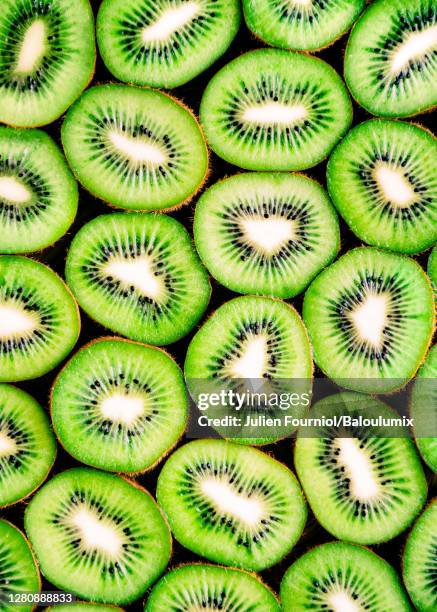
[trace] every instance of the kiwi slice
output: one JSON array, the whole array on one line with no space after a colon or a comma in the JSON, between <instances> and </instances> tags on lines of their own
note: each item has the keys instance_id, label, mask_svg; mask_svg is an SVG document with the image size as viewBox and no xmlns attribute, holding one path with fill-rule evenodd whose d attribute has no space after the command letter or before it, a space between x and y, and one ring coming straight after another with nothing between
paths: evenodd
<instances>
[{"instance_id":1,"label":"kiwi slice","mask_svg":"<svg viewBox=\"0 0 437 612\"><path fill-rule=\"evenodd\" d=\"M100 53L107 67L113 75L122 81L156 87L170 88L185 84L205 70L225 52L237 33L240 22L240 9L238 0L158 0L102 0L97 19L97 36Z\"/></svg>"},{"instance_id":2,"label":"kiwi slice","mask_svg":"<svg viewBox=\"0 0 437 612\"><path fill-rule=\"evenodd\" d=\"M33 127L50 123L58 118L80 94L92 78L95 60L94 26L92 10L88 0L3 0L0 21L2 35L0 39L0 121L14 126Z\"/></svg>"},{"instance_id":3,"label":"kiwi slice","mask_svg":"<svg viewBox=\"0 0 437 612\"><path fill-rule=\"evenodd\" d=\"M424 363L419 370L412 389L410 413L414 421L414 431L416 440L416 444L423 459L428 466L437 474L437 385L436 381L437 377L437 345L434 345L430 350ZM432 437L427 437L428 434L432 433Z\"/></svg>"},{"instance_id":4,"label":"kiwi slice","mask_svg":"<svg viewBox=\"0 0 437 612\"><path fill-rule=\"evenodd\" d=\"M44 576L57 587L85 598L104 603L127 603L139 598L164 570L169 560L171 552L171 536L165 520L152 497L142 488L118 476L87 468L73 468L57 475L41 488L32 499L25 512L25 528Z\"/></svg>"},{"instance_id":5,"label":"kiwi slice","mask_svg":"<svg viewBox=\"0 0 437 612\"><path fill-rule=\"evenodd\" d=\"M311 508L320 524L330 533L339 539L365 544L376 544L391 539L406 529L423 507L427 494L426 479L418 456L412 441L406 437L383 437L396 432L382 426L351 426L335 426L317 427L312 431L300 431L295 446L295 464L297 473ZM380 417L387 419L399 418L399 414L377 399L354 393L345 392L329 396L317 402L311 410L311 415L317 419L323 416L327 419L342 415L355 419L360 416L376 420Z\"/></svg>"},{"instance_id":6,"label":"kiwi slice","mask_svg":"<svg viewBox=\"0 0 437 612\"><path fill-rule=\"evenodd\" d=\"M72 349L78 338L80 327L79 311L77 305L65 284L51 269L40 263L21 256L2 255L0 259L0 382L9 382L35 378L48 372L61 362Z\"/></svg>"},{"instance_id":7,"label":"kiwi slice","mask_svg":"<svg viewBox=\"0 0 437 612\"><path fill-rule=\"evenodd\" d=\"M408 537L403 558L403 578L409 594L417 609L421 612L434 612L437 608L437 497L429 505L416 522Z\"/></svg>"},{"instance_id":8,"label":"kiwi slice","mask_svg":"<svg viewBox=\"0 0 437 612\"><path fill-rule=\"evenodd\" d=\"M177 365L163 350L116 338L102 338L84 347L68 362L55 381L51 396L51 415L56 434L66 450L79 461L105 470L127 472L143 471L152 467L173 446L184 431L187 417L187 397L182 373Z\"/></svg>"},{"instance_id":9,"label":"kiwi slice","mask_svg":"<svg viewBox=\"0 0 437 612\"><path fill-rule=\"evenodd\" d=\"M414 253L425 250L437 241L437 180L435 174L435 167L437 163L437 140L431 133L417 126L398 121L384 120L371 120L360 124L351 130L334 151L329 160L327 170L328 189L334 204L354 233L366 243L395 251Z\"/></svg>"},{"instance_id":10,"label":"kiwi slice","mask_svg":"<svg viewBox=\"0 0 437 612\"><path fill-rule=\"evenodd\" d=\"M210 289L208 277L192 245L189 234L177 220L163 215L144 215L137 213L116 213L98 217L83 226L73 240L66 260L66 277L68 283L83 309L99 323L134 340L143 341L159 345L174 342L188 333L201 317L209 301Z\"/></svg>"},{"instance_id":11,"label":"kiwi slice","mask_svg":"<svg viewBox=\"0 0 437 612\"><path fill-rule=\"evenodd\" d=\"M365 0L243 0L244 17L249 28L258 37L268 44L276 47L303 50L317 50L330 45L345 32L349 29L362 10L365 4Z\"/></svg>"},{"instance_id":12,"label":"kiwi slice","mask_svg":"<svg viewBox=\"0 0 437 612\"><path fill-rule=\"evenodd\" d=\"M434 246L429 256L427 269L428 275L432 283L433 287L435 293L437 293L437 246Z\"/></svg>"},{"instance_id":13,"label":"kiwi slice","mask_svg":"<svg viewBox=\"0 0 437 612\"><path fill-rule=\"evenodd\" d=\"M339 248L340 239L337 217L326 193L318 183L303 176L280 173L243 173L218 182L203 193L196 206L194 222L194 235L197 249L203 261L213 276L223 285L239 293L257 293L274 295L285 298L292 297L303 291L316 274L335 257Z\"/></svg>"},{"instance_id":14,"label":"kiwi slice","mask_svg":"<svg viewBox=\"0 0 437 612\"><path fill-rule=\"evenodd\" d=\"M316 612L328 610L335 612L352 612L366 610L373 612L410 612L411 608L398 576L393 567L370 550L363 547L343 542L330 542L316 547L306 553L291 565L282 579L280 593L283 612L293 612L310 609Z\"/></svg>"},{"instance_id":15,"label":"kiwi slice","mask_svg":"<svg viewBox=\"0 0 437 612\"><path fill-rule=\"evenodd\" d=\"M437 102L437 65L435 58L437 47L437 14L434 0L377 0L372 2L354 27L349 38L345 53L344 71L346 81L351 92L360 105L373 114L390 117L404 117L417 114L433 107Z\"/></svg>"},{"instance_id":16,"label":"kiwi slice","mask_svg":"<svg viewBox=\"0 0 437 612\"><path fill-rule=\"evenodd\" d=\"M204 180L208 169L208 153L202 133L192 113L179 102L162 92L125 85L109 84L89 88L67 113L61 131L62 141L69 164L85 188L98 197L118 208L149 211L174 208L189 200L200 187Z\"/></svg>"},{"instance_id":17,"label":"kiwi slice","mask_svg":"<svg viewBox=\"0 0 437 612\"><path fill-rule=\"evenodd\" d=\"M157 499L166 514L175 538L186 548L212 561L256 571L272 566L288 554L299 538L304 528L307 512L303 494L295 477L287 467L259 450L225 441L209 439L193 441L177 449L166 462L158 478L157 489Z\"/></svg>"},{"instance_id":18,"label":"kiwi slice","mask_svg":"<svg viewBox=\"0 0 437 612\"><path fill-rule=\"evenodd\" d=\"M45 609L46 611L57 612L123 612L123 609L119 607L111 605L100 604L93 602L85 602L77 601L73 603L63 604L58 604L54 606L49 607Z\"/></svg>"},{"instance_id":19,"label":"kiwi slice","mask_svg":"<svg viewBox=\"0 0 437 612\"><path fill-rule=\"evenodd\" d=\"M77 184L67 166L64 157L55 143L43 130L22 130L0 127L0 253L24 253L42 249L52 244L67 232L75 217L78 205L78 193Z\"/></svg>"},{"instance_id":20,"label":"kiwi slice","mask_svg":"<svg viewBox=\"0 0 437 612\"><path fill-rule=\"evenodd\" d=\"M218 610L245 612L279 612L280 608L277 600L273 593L254 575L240 570L205 564L192 564L178 567L167 574L155 585L145 605L145 612L190 612L194 610L207 610L212 612Z\"/></svg>"},{"instance_id":21,"label":"kiwi slice","mask_svg":"<svg viewBox=\"0 0 437 612\"><path fill-rule=\"evenodd\" d=\"M419 265L410 258L369 247L363 247L350 250L315 279L306 292L303 307L303 317L308 329L316 363L326 375L348 389L381 393L393 391L402 387L412 378L423 360L429 346L434 326L434 307L433 294L428 278Z\"/></svg>"},{"instance_id":22,"label":"kiwi slice","mask_svg":"<svg viewBox=\"0 0 437 612\"><path fill-rule=\"evenodd\" d=\"M323 61L310 56L274 49L260 49L244 54L230 62L215 75L206 87L201 101L200 116L208 142L214 151L225 160L240 167L252 170L293 170L309 168L323 160L350 126L352 118L352 105L344 83L332 67Z\"/></svg>"}]
</instances>

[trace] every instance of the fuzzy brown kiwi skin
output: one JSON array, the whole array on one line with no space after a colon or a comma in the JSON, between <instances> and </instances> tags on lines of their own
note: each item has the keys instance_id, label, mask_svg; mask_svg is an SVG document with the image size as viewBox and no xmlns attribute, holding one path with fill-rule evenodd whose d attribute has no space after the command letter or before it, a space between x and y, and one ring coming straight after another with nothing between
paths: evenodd
<instances>
[{"instance_id":1,"label":"fuzzy brown kiwi skin","mask_svg":"<svg viewBox=\"0 0 437 612\"><path fill-rule=\"evenodd\" d=\"M171 361L177 365L175 360L167 351L160 347L116 336L103 336L92 340L81 347L75 352L75 356L79 352L92 346L102 341L114 341L137 345L142 347L146 347L158 350L167 356ZM139 476L154 469L165 457L169 455L178 444L184 435L186 426L174 443L151 465L141 470L127 471L122 472L117 470L112 471L104 470L106 472L121 476L130 481L126 476L133 477ZM56 429L54 421L52 417L53 392L59 378L70 361L69 359L59 372L53 382L50 390L49 407L50 418L55 435L57 440L63 449L69 454L68 449L64 446ZM99 470L103 468L92 463L83 464Z\"/></svg>"}]
</instances>

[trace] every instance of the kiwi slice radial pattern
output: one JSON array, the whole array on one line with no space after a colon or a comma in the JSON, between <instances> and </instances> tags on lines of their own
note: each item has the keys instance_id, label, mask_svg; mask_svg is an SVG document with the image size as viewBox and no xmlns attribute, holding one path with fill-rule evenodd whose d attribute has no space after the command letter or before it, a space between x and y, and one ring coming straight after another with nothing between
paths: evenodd
<instances>
[{"instance_id":1,"label":"kiwi slice radial pattern","mask_svg":"<svg viewBox=\"0 0 437 612\"><path fill-rule=\"evenodd\" d=\"M94 27L92 10L88 0L2 0L2 8L0 16L0 26L2 34L0 38L0 121L11 125L30 127L47 124L58 118L80 94L91 79L94 71L95 55Z\"/></svg>"},{"instance_id":2,"label":"kiwi slice radial pattern","mask_svg":"<svg viewBox=\"0 0 437 612\"><path fill-rule=\"evenodd\" d=\"M104 0L100 7L97 19L97 35L100 53L108 69L119 79L126 82L169 88L181 85L191 80L207 68L226 51L236 34L240 23L240 10L238 0L129 0Z\"/></svg>"},{"instance_id":3,"label":"kiwi slice radial pattern","mask_svg":"<svg viewBox=\"0 0 437 612\"><path fill-rule=\"evenodd\" d=\"M294 170L312 167L324 159L342 135L346 133L352 121L352 105L344 83L332 67L320 59L305 55L274 49L259 49L242 55L229 63L218 72L207 85L201 101L200 116L208 142L214 151L225 160L243 168L254 170Z\"/></svg>"},{"instance_id":4,"label":"kiwi slice radial pattern","mask_svg":"<svg viewBox=\"0 0 437 612\"><path fill-rule=\"evenodd\" d=\"M144 608L145 612L190 612L194 610L206 610L211 612L218 610L233 612L279 612L280 608L277 600L273 593L254 575L240 570L205 564L191 564L177 567L163 577L152 590Z\"/></svg>"},{"instance_id":5,"label":"kiwi slice radial pattern","mask_svg":"<svg viewBox=\"0 0 437 612\"><path fill-rule=\"evenodd\" d=\"M318 272L333 259L338 251L340 239L337 217L326 193L320 185L304 176L279 173L245 173L228 178L215 184L202 194L196 206L194 224L194 234L197 249L203 261L214 277L225 286L237 292L268 294L289 298L301 292Z\"/></svg>"},{"instance_id":6,"label":"kiwi slice radial pattern","mask_svg":"<svg viewBox=\"0 0 437 612\"><path fill-rule=\"evenodd\" d=\"M35 378L44 374L54 368L71 351L79 336L80 320L77 305L65 284L52 270L40 263L23 256L0 256L0 382L9 382Z\"/></svg>"},{"instance_id":7,"label":"kiwi slice radial pattern","mask_svg":"<svg viewBox=\"0 0 437 612\"><path fill-rule=\"evenodd\" d=\"M39 250L50 245L67 232L75 217L78 205L78 193L77 184L67 166L64 157L53 140L41 130L22 130L0 127L0 253L21 253Z\"/></svg>"},{"instance_id":8,"label":"kiwi slice radial pattern","mask_svg":"<svg viewBox=\"0 0 437 612\"><path fill-rule=\"evenodd\" d=\"M157 489L157 499L166 514L172 531L179 542L193 552L216 562L257 571L272 566L288 554L301 535L305 524L307 513L303 494L295 477L287 467L257 449L221 440L195 440L176 450L166 462L158 478Z\"/></svg>"},{"instance_id":9,"label":"kiwi slice radial pattern","mask_svg":"<svg viewBox=\"0 0 437 612\"><path fill-rule=\"evenodd\" d=\"M313 347L315 361L327 376L337 381L341 386L358 391L389 392L404 386L414 375L424 358L431 340L434 327L434 303L432 290L428 278L419 265L410 258L369 247L364 247L351 250L321 273L312 283L306 293L303 306L303 315Z\"/></svg>"},{"instance_id":10,"label":"kiwi slice radial pattern","mask_svg":"<svg viewBox=\"0 0 437 612\"><path fill-rule=\"evenodd\" d=\"M433 472L437 473L437 345L434 345L430 350L424 363L419 370L412 389L410 413L414 421L414 431L416 439L416 444L423 459Z\"/></svg>"},{"instance_id":11,"label":"kiwi slice radial pattern","mask_svg":"<svg viewBox=\"0 0 437 612\"><path fill-rule=\"evenodd\" d=\"M97 217L81 228L73 240L67 257L66 268L67 281L83 309L99 323L132 339L157 344L168 344L179 339L188 333L202 316L210 297L210 287L207 275L193 247L188 233L178 221L164 215L151 215L118 213Z\"/></svg>"},{"instance_id":12,"label":"kiwi slice radial pattern","mask_svg":"<svg viewBox=\"0 0 437 612\"><path fill-rule=\"evenodd\" d=\"M179 102L162 92L125 85L108 84L89 88L70 109L63 123L61 132L64 149L70 165L81 183L93 194L119 208L145 211L167 209L177 207L192 197L204 181L208 166L208 153L203 136L194 116Z\"/></svg>"},{"instance_id":13,"label":"kiwi slice radial pattern","mask_svg":"<svg viewBox=\"0 0 437 612\"><path fill-rule=\"evenodd\" d=\"M353 29L346 48L344 69L346 82L354 98L367 110L376 115L392 117L406 117L428 110L437 104L437 12L434 0L378 0L372 2Z\"/></svg>"},{"instance_id":14,"label":"kiwi slice radial pattern","mask_svg":"<svg viewBox=\"0 0 437 612\"><path fill-rule=\"evenodd\" d=\"M169 560L171 552L171 537L166 522L152 497L143 489L118 476L87 468L74 468L58 474L40 489L32 499L25 512L25 528L37 557L42 572L49 581L59 588L94 601L106 603L127 603L139 598L164 570Z\"/></svg>"},{"instance_id":15,"label":"kiwi slice radial pattern","mask_svg":"<svg viewBox=\"0 0 437 612\"><path fill-rule=\"evenodd\" d=\"M330 542L316 547L306 553L293 563L282 579L280 593L283 612L294 612L306 610L317 612L329 611L336 612L360 612L366 610L373 612L410 612L411 608L398 576L392 566L368 549L344 542Z\"/></svg>"},{"instance_id":16,"label":"kiwi slice radial pattern","mask_svg":"<svg viewBox=\"0 0 437 612\"><path fill-rule=\"evenodd\" d=\"M433 245L437 239L437 180L435 169L437 162L437 140L431 133L417 126L398 121L382 120L370 120L355 126L335 149L329 160L327 169L328 189L335 206L356 235L369 244L396 251L411 253L422 251Z\"/></svg>"},{"instance_id":17,"label":"kiwi slice radial pattern","mask_svg":"<svg viewBox=\"0 0 437 612\"><path fill-rule=\"evenodd\" d=\"M126 472L142 471L151 467L174 445L184 430L187 416L187 397L182 373L174 361L163 350L116 338L105 338L93 342L79 351L67 364L58 376L52 389L51 404L52 421L57 435L65 449L79 461L107 470Z\"/></svg>"},{"instance_id":18,"label":"kiwi slice radial pattern","mask_svg":"<svg viewBox=\"0 0 437 612\"><path fill-rule=\"evenodd\" d=\"M365 5L365 0L243 0L244 15L247 24L254 34L267 43L277 47L304 50L316 50L330 45L345 32L349 29Z\"/></svg>"}]
</instances>

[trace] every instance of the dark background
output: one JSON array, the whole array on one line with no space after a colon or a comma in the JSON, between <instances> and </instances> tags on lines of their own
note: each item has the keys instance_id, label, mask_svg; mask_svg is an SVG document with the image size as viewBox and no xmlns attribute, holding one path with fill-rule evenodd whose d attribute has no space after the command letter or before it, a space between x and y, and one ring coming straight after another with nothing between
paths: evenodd
<instances>
[{"instance_id":1,"label":"dark background","mask_svg":"<svg viewBox=\"0 0 437 612\"><path fill-rule=\"evenodd\" d=\"M171 94L180 99L198 115L200 100L206 84L221 67L240 54L249 50L266 46L249 32L243 20L239 32L227 52L211 67L189 83L173 90ZM51 266L59 274L63 277L66 253L73 236L86 222L97 216L112 211L107 205L80 187L79 211L76 219L68 234L53 246L32 256ZM292 552L279 564L261 573L263 580L278 593L281 578L291 563L309 548L334 538L321 527L310 513L304 533ZM18 385L36 398L44 407L48 407L50 388L63 363L42 378L25 382ZM406 536L405 532L384 545L374 546L373 550L386 559L399 571L402 551ZM96 323L81 310L82 330L75 351L91 340L108 334L108 330ZM347 34L329 48L315 54L329 63L342 75L344 50L347 40ZM242 171L238 167L228 164L211 152L210 161L211 172L205 187L222 178ZM292 440L284 440L263 449L293 469ZM207 318L218 306L236 295L211 279L213 288L211 300L203 319ZM191 203L169 214L184 224L191 233L196 197ZM170 563L170 567L182 562L202 560L173 540L173 556ZM197 327L187 336L167 348L182 368L187 346ZM68 455L58 444L58 456L51 475L70 467L82 465ZM23 512L27 502L23 502L3 511L3 516L23 529ZM361 244L341 220L341 253ZM138 482L155 495L156 479L162 466L161 463L153 470L137 478ZM115 81L98 55L95 74L91 85ZM326 161L304 172L325 186ZM60 128L62 119L44 128L60 145ZM354 125L372 117L354 102ZM432 114L417 116L411 120L432 130ZM436 494L437 478L425 467L430 486L430 498ZM289 301L301 312L302 295ZM142 608L142 599L125 608L132 610ZM428 252L416 259L426 268ZM44 580L42 590L58 590ZM97 12L100 2L91 0L94 11ZM316 369L315 376L320 378L323 374Z\"/></svg>"}]
</instances>

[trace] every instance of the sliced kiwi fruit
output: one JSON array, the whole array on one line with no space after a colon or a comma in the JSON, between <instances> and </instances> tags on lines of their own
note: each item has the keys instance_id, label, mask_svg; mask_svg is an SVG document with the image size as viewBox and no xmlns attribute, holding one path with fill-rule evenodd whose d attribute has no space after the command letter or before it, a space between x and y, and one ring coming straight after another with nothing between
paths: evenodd
<instances>
[{"instance_id":1,"label":"sliced kiwi fruit","mask_svg":"<svg viewBox=\"0 0 437 612\"><path fill-rule=\"evenodd\" d=\"M84 187L97 196L118 208L149 211L174 208L189 200L200 187L204 180L208 169L208 153L202 133L193 114L178 101L159 91L118 84L107 84L93 87L87 90L69 110L63 123L61 133L65 153L71 167Z\"/></svg>"},{"instance_id":2,"label":"sliced kiwi fruit","mask_svg":"<svg viewBox=\"0 0 437 612\"><path fill-rule=\"evenodd\" d=\"M208 142L215 153L230 163L251 170L298 170L314 166L326 157L339 139L347 132L352 120L352 106L345 85L333 68L322 60L309 56L276 49L259 49L242 55L229 63L218 72L207 85L201 101L200 116Z\"/></svg>"},{"instance_id":3,"label":"sliced kiwi fruit","mask_svg":"<svg viewBox=\"0 0 437 612\"><path fill-rule=\"evenodd\" d=\"M369 247L360 247L349 251L325 270L315 279L306 292L303 307L303 315L313 347L315 361L323 372L347 389L377 393L391 392L404 386L414 375L426 355L434 327L434 307L433 294L428 278L419 265L410 258Z\"/></svg>"},{"instance_id":4,"label":"sliced kiwi fruit","mask_svg":"<svg viewBox=\"0 0 437 612\"><path fill-rule=\"evenodd\" d=\"M350 426L327 426L315 427L313 431L300 430L295 447L295 468L309 503L319 523L330 533L339 539L364 544L374 544L392 539L407 528L421 510L426 500L427 488L425 476L413 442L406 437L384 437L395 432L388 427L373 425L361 426L355 423L360 416L377 422L380 416L388 424L390 419L399 418L399 414L377 399L360 394L346 392L329 396L317 402L311 409L311 415L316 419L323 416L327 419L344 415L353 420Z\"/></svg>"},{"instance_id":5,"label":"sliced kiwi fruit","mask_svg":"<svg viewBox=\"0 0 437 612\"><path fill-rule=\"evenodd\" d=\"M48 372L61 362L71 350L76 342L79 334L80 322L78 307L70 292L61 279L51 269L40 263L21 256L2 255L0 259L0 382L10 382L35 378Z\"/></svg>"},{"instance_id":6,"label":"sliced kiwi fruit","mask_svg":"<svg viewBox=\"0 0 437 612\"><path fill-rule=\"evenodd\" d=\"M437 377L437 345L434 345L430 350L424 363L418 371L416 379L413 384L411 398L410 412L414 422L414 430L417 446L423 459L433 472L437 473L437 385L436 381ZM432 437L427 437L428 434L432 433Z\"/></svg>"},{"instance_id":7,"label":"sliced kiwi fruit","mask_svg":"<svg viewBox=\"0 0 437 612\"><path fill-rule=\"evenodd\" d=\"M243 5L245 21L252 32L266 43L276 47L306 51L317 50L328 46L348 30L359 15L365 4L365 0L243 0Z\"/></svg>"},{"instance_id":8,"label":"sliced kiwi fruit","mask_svg":"<svg viewBox=\"0 0 437 612\"><path fill-rule=\"evenodd\" d=\"M180 566L167 573L154 587L144 607L145 612L189 612L193 610L207 610L211 612L218 610L245 612L280 612L279 604L274 594L254 575L241 570L206 564L190 564Z\"/></svg>"},{"instance_id":9,"label":"sliced kiwi fruit","mask_svg":"<svg viewBox=\"0 0 437 612\"><path fill-rule=\"evenodd\" d=\"M437 163L437 140L431 133L419 127L405 122L375 119L360 124L351 130L333 152L327 165L327 184L332 201L353 232L366 243L399 252L414 253L425 250L437 241L437 179L435 175L435 167Z\"/></svg>"},{"instance_id":10,"label":"sliced kiwi fruit","mask_svg":"<svg viewBox=\"0 0 437 612\"><path fill-rule=\"evenodd\" d=\"M417 609L421 612L434 612L437 608L437 497L429 505L416 522L408 537L403 556L403 577L408 592Z\"/></svg>"},{"instance_id":11,"label":"sliced kiwi fruit","mask_svg":"<svg viewBox=\"0 0 437 612\"><path fill-rule=\"evenodd\" d=\"M166 0L103 0L97 16L97 38L100 52L107 67L113 75L122 81L156 87L172 88L185 84L205 70L226 51L237 33L240 22L240 9L238 0L178 0L170 2Z\"/></svg>"},{"instance_id":12,"label":"sliced kiwi fruit","mask_svg":"<svg viewBox=\"0 0 437 612\"><path fill-rule=\"evenodd\" d=\"M296 478L288 468L259 450L222 440L195 440L177 449L166 462L158 478L157 489L157 498L166 515L175 538L188 549L212 561L256 571L272 566L288 554L299 538L303 530L307 514L304 498Z\"/></svg>"},{"instance_id":13,"label":"sliced kiwi fruit","mask_svg":"<svg viewBox=\"0 0 437 612\"><path fill-rule=\"evenodd\" d=\"M321 612L327 610L335 612L352 612L364 610L375 612L410 612L411 608L404 590L397 574L391 565L367 548L343 542L330 542L313 548L294 562L284 575L281 584L280 595L283 612L293 612L310 609L316 612Z\"/></svg>"},{"instance_id":14,"label":"sliced kiwi fruit","mask_svg":"<svg viewBox=\"0 0 437 612\"><path fill-rule=\"evenodd\" d=\"M87 602L75 601L74 603L60 604L46 608L45 611L58 612L123 612L123 609L119 607L111 605L100 604L93 602Z\"/></svg>"},{"instance_id":15,"label":"sliced kiwi fruit","mask_svg":"<svg viewBox=\"0 0 437 612\"><path fill-rule=\"evenodd\" d=\"M432 283L433 287L435 293L437 293L437 246L434 246L429 256L427 268L428 275Z\"/></svg>"},{"instance_id":16,"label":"sliced kiwi fruit","mask_svg":"<svg viewBox=\"0 0 437 612\"><path fill-rule=\"evenodd\" d=\"M136 472L148 469L158 462L177 441L184 431L187 417L187 396L182 373L174 361L163 350L117 338L102 338L84 347L68 362L55 381L51 396L51 413L54 429L64 448L79 461L105 470L125 472Z\"/></svg>"},{"instance_id":17,"label":"sliced kiwi fruit","mask_svg":"<svg viewBox=\"0 0 437 612\"><path fill-rule=\"evenodd\" d=\"M434 0L378 0L372 2L353 28L346 47L344 67L345 79L352 94L359 104L371 113L379 116L396 117L406 117L428 110L437 104L437 64L435 60L437 33L437 14Z\"/></svg>"},{"instance_id":18,"label":"sliced kiwi fruit","mask_svg":"<svg viewBox=\"0 0 437 612\"><path fill-rule=\"evenodd\" d=\"M73 468L57 475L42 487L32 499L25 512L25 528L44 576L57 587L87 599L103 603L128 603L140 597L165 569L171 555L171 536L165 520L152 497L142 488L118 476L87 468Z\"/></svg>"},{"instance_id":19,"label":"sliced kiwi fruit","mask_svg":"<svg viewBox=\"0 0 437 612\"><path fill-rule=\"evenodd\" d=\"M50 123L57 119L80 94L93 77L95 59L94 22L89 0L3 0L0 21L2 35L0 41L0 121L14 126L33 127Z\"/></svg>"},{"instance_id":20,"label":"sliced kiwi fruit","mask_svg":"<svg viewBox=\"0 0 437 612\"><path fill-rule=\"evenodd\" d=\"M0 127L0 253L22 253L40 250L52 244L67 232L75 217L78 205L78 193L77 184L66 164L65 159L54 141L43 130L19 130L11 128Z\"/></svg>"},{"instance_id":21,"label":"sliced kiwi fruit","mask_svg":"<svg viewBox=\"0 0 437 612\"><path fill-rule=\"evenodd\" d=\"M25 612L29 612L34 609L34 605L21 603L17 606L16 604L10 602L10 599L21 594L30 594L39 592L41 583L38 568L30 548L29 544L23 534L14 525L4 520L0 520L0 610L3 612L13 612L19 609Z\"/></svg>"},{"instance_id":22,"label":"sliced kiwi fruit","mask_svg":"<svg viewBox=\"0 0 437 612\"><path fill-rule=\"evenodd\" d=\"M179 222L164 215L145 215L137 213L118 213L99 216L83 226L73 240L66 260L66 280L84 310L99 323L132 339L160 345L174 342L188 333L201 317L209 301L210 289L208 277L192 245L189 234Z\"/></svg>"},{"instance_id":23,"label":"sliced kiwi fruit","mask_svg":"<svg viewBox=\"0 0 437 612\"><path fill-rule=\"evenodd\" d=\"M303 176L281 173L243 173L220 181L205 191L197 202L194 221L194 234L196 246L201 258L212 275L223 285L239 293L255 293L273 295L285 298L293 297L305 289L314 276L335 257L339 249L340 237L337 217L326 193L318 183Z\"/></svg>"}]
</instances>

